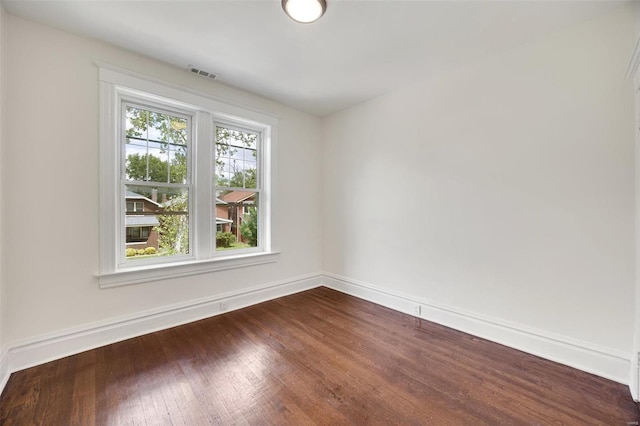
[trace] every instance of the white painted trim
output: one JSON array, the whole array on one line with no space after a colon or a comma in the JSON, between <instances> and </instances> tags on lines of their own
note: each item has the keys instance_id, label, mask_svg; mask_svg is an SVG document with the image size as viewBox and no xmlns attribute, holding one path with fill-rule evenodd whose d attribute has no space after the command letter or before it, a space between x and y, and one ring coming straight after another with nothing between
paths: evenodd
<instances>
[{"instance_id":1,"label":"white painted trim","mask_svg":"<svg viewBox=\"0 0 640 426\"><path fill-rule=\"evenodd\" d=\"M296 277L210 297L177 304L79 327L41 336L12 344L0 361L0 392L2 391L10 373L120 341L199 320L292 294L321 286L322 276L320 272Z\"/></svg>"},{"instance_id":2,"label":"white painted trim","mask_svg":"<svg viewBox=\"0 0 640 426\"><path fill-rule=\"evenodd\" d=\"M259 265L276 262L280 256L280 252L262 253L263 252L240 255L235 255L227 257L220 257L196 261L177 262L162 264L155 264L144 267L121 270L114 272L95 275L97 276L101 288L107 288L152 281L156 281L214 272Z\"/></svg>"},{"instance_id":3,"label":"white painted trim","mask_svg":"<svg viewBox=\"0 0 640 426\"><path fill-rule=\"evenodd\" d=\"M635 183L635 280L635 306L636 308L633 341L633 354L630 371L629 384L632 397L637 402L640 398L640 360L638 356L638 351L640 351L640 133L639 129L640 123L638 116L640 112L640 94L638 90L640 87L640 81L637 61L640 60L640 38L633 55L636 63L632 77L634 81L635 93L634 100L635 104L634 125L634 129Z\"/></svg>"},{"instance_id":4,"label":"white painted trim","mask_svg":"<svg viewBox=\"0 0 640 426\"><path fill-rule=\"evenodd\" d=\"M640 370L640 358L638 352L633 351L630 368L630 373L629 386L631 395L633 400L637 402L640 400L640 397L638 393L639 388L638 377Z\"/></svg>"},{"instance_id":5,"label":"white painted trim","mask_svg":"<svg viewBox=\"0 0 640 426\"><path fill-rule=\"evenodd\" d=\"M324 273L323 284L325 286L413 316L421 318L538 356L556 362L624 384L628 385L631 355L614 349L603 347L545 331L455 308L434 303L415 297L379 288L366 283L330 273Z\"/></svg>"},{"instance_id":6,"label":"white painted trim","mask_svg":"<svg viewBox=\"0 0 640 426\"><path fill-rule=\"evenodd\" d=\"M636 308L633 341L633 352L631 362L629 377L629 386L632 397L635 401L640 401L640 361L638 352L640 351L640 130L639 132L640 120L637 115L640 114L640 74L639 70L640 62L640 37L636 43L627 72L627 78L632 79L634 83L635 93L634 135L635 175L635 248L635 306ZM640 8L636 1L636 21L640 16Z\"/></svg>"},{"instance_id":7,"label":"white painted trim","mask_svg":"<svg viewBox=\"0 0 640 426\"><path fill-rule=\"evenodd\" d=\"M9 359L7 350L2 350L0 353L0 394L1 394L9 379L11 373L9 369Z\"/></svg>"},{"instance_id":8,"label":"white painted trim","mask_svg":"<svg viewBox=\"0 0 640 426\"><path fill-rule=\"evenodd\" d=\"M151 77L129 70L101 62L95 61L99 69L99 77L101 81L141 91L145 94L151 93L165 98L172 99L191 105L197 105L237 122L243 118L247 119L246 125L257 124L266 124L277 128L279 119L273 114L257 110L237 103L212 96L190 88Z\"/></svg>"},{"instance_id":9,"label":"white painted trim","mask_svg":"<svg viewBox=\"0 0 640 426\"><path fill-rule=\"evenodd\" d=\"M640 37L636 43L628 66L626 74L626 78L630 79L634 79L639 66L640 66Z\"/></svg>"}]
</instances>

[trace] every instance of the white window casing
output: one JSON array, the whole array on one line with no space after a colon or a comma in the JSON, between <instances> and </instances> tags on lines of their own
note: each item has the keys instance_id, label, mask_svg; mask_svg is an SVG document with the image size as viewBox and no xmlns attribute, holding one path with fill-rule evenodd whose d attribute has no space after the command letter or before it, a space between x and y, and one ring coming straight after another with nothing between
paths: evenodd
<instances>
[{"instance_id":1,"label":"white window casing","mask_svg":"<svg viewBox=\"0 0 640 426\"><path fill-rule=\"evenodd\" d=\"M276 246L274 224L275 203L274 162L278 120L271 115L210 97L186 88L162 82L105 64L98 64L100 85L100 127L99 131L100 185L100 228L98 281L102 288L178 277L275 262L279 255ZM141 182L130 182L125 179L124 130L123 104L145 106L187 119L189 124L189 144L187 150L187 178L184 184L158 183L162 186L188 188L189 254L181 255L151 257L147 259L130 260L125 257L125 185L137 185ZM215 130L217 125L250 131L259 135L257 167L257 187L249 190L258 194L258 247L216 251L216 211L214 178L215 150Z\"/></svg>"}]
</instances>

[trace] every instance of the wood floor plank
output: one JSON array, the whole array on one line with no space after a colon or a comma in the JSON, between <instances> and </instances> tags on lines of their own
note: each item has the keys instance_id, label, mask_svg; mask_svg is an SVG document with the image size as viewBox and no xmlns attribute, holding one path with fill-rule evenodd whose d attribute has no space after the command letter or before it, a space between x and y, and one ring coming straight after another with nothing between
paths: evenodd
<instances>
[{"instance_id":1,"label":"wood floor plank","mask_svg":"<svg viewBox=\"0 0 640 426\"><path fill-rule=\"evenodd\" d=\"M625 386L610 381L325 288L319 288L185 325L124 341L12 374L0 399L0 425L205 425L254 424L305 425L344 424L517 425L521 424L606 425L625 425L640 421L640 413Z\"/></svg>"}]
</instances>

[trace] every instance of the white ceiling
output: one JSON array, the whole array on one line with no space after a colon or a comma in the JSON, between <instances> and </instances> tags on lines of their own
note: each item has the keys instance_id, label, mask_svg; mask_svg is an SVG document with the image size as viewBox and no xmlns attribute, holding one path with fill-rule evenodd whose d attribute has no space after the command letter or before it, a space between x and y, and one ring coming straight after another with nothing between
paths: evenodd
<instances>
[{"instance_id":1,"label":"white ceiling","mask_svg":"<svg viewBox=\"0 0 640 426\"><path fill-rule=\"evenodd\" d=\"M553 1L399 1L327 0L328 10L321 20L312 24L297 24L284 15L279 0L191 1L3 1L5 8L9 13L76 33L97 38L184 68L190 64L219 75L218 81L276 100L301 110L322 116L338 111L396 88L412 80L433 76L485 56L499 52L604 13L625 2L614 0L588 1L557 0Z\"/></svg>"}]
</instances>

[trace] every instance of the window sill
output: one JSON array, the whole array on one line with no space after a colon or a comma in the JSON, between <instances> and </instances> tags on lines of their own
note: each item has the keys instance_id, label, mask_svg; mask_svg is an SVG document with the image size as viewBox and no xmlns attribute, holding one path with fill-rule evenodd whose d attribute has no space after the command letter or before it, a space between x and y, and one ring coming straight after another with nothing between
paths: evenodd
<instances>
[{"instance_id":1,"label":"window sill","mask_svg":"<svg viewBox=\"0 0 640 426\"><path fill-rule=\"evenodd\" d=\"M252 266L276 262L279 258L280 252L270 252L266 253L255 253L236 256L210 259L199 261L191 261L149 266L145 266L96 275L100 288L107 288L180 277Z\"/></svg>"}]
</instances>

